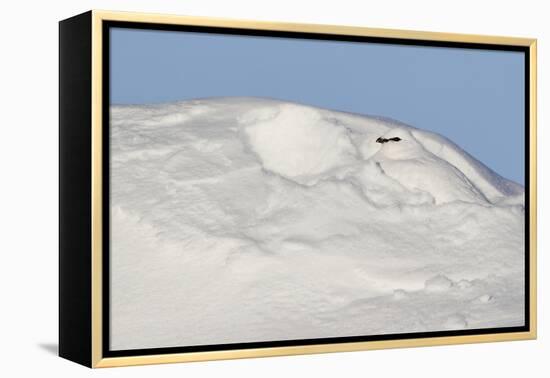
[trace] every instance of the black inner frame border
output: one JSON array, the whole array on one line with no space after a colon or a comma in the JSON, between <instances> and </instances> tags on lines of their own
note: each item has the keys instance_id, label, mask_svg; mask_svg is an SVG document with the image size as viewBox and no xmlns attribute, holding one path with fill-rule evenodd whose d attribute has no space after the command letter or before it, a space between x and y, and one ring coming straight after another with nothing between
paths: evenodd
<instances>
[{"instance_id":1,"label":"black inner frame border","mask_svg":"<svg viewBox=\"0 0 550 378\"><path fill-rule=\"evenodd\" d=\"M103 182L102 186L103 200L102 206L103 212L102 227L103 233L102 248L103 252L102 267L102 357L125 357L134 356L217 351L327 344L441 337L511 333L512 332L529 332L530 328L530 177L530 60L529 47L525 46L440 41L348 35L339 35L320 33L279 31L207 26L177 25L144 22L102 21L102 113L103 130L102 135L103 151L102 162ZM110 350L110 202L110 118L109 114L110 100L110 28L120 28L165 31L174 31L245 36L285 38L401 45L524 52L524 84L525 168L525 222L524 241L525 263L524 294L525 322L524 326L408 333L337 337L309 339L267 341L224 344L118 350Z\"/></svg>"}]
</instances>

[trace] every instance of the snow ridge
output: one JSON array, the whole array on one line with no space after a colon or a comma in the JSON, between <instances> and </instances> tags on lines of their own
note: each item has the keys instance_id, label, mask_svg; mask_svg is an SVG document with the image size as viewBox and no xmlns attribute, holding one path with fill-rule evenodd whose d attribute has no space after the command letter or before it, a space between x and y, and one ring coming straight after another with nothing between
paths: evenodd
<instances>
[{"instance_id":1,"label":"snow ridge","mask_svg":"<svg viewBox=\"0 0 550 378\"><path fill-rule=\"evenodd\" d=\"M252 151L256 153L265 169L302 184L312 184L330 177L357 177L347 174L351 171L363 171L361 183L369 186L362 167L371 160L377 163L383 173L411 191L419 190L426 192L438 203L457 201L495 203L506 197L520 195L524 192L521 186L500 176L444 137L399 123L365 116L361 123L356 117L353 128L347 127L348 114L325 110L297 104L268 102L242 114L238 119ZM380 137L400 137L401 141L380 144L375 141Z\"/></svg>"},{"instance_id":2,"label":"snow ridge","mask_svg":"<svg viewBox=\"0 0 550 378\"><path fill-rule=\"evenodd\" d=\"M524 202L523 187L496 174L447 138L388 119L341 112L275 100L256 98L213 98L154 105L111 107L111 274L112 348L140 348L441 330L523 325ZM381 144L375 141L380 137L400 139Z\"/></svg>"}]
</instances>

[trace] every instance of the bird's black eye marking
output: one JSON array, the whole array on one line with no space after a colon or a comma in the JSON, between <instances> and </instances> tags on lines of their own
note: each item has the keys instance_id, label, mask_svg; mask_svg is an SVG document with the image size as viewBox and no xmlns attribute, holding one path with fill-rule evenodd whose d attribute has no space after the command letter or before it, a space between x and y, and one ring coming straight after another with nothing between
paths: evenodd
<instances>
[{"instance_id":1,"label":"bird's black eye marking","mask_svg":"<svg viewBox=\"0 0 550 378\"><path fill-rule=\"evenodd\" d=\"M376 141L378 143L379 143L383 144L389 142L387 141L392 141L397 142L401 141L401 138L398 137L386 138L379 137Z\"/></svg>"}]
</instances>

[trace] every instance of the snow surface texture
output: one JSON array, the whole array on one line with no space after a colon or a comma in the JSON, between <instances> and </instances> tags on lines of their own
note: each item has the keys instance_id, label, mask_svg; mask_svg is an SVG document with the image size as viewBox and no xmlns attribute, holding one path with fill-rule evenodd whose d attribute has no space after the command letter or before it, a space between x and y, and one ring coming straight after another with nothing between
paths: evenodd
<instances>
[{"instance_id":1,"label":"snow surface texture","mask_svg":"<svg viewBox=\"0 0 550 378\"><path fill-rule=\"evenodd\" d=\"M217 98L147 106L112 106L111 114L111 349L126 349L466 329L524 325L524 191L521 185L505 180L444 137L387 119L325 110L297 104L257 98ZM400 142L376 143L377 137L400 137Z\"/></svg>"}]
</instances>

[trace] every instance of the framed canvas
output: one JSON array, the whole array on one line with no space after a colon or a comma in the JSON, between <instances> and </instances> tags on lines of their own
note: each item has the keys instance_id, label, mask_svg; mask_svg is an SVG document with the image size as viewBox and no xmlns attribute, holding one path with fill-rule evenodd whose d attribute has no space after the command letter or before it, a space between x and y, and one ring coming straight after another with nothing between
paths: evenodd
<instances>
[{"instance_id":1,"label":"framed canvas","mask_svg":"<svg viewBox=\"0 0 550 378\"><path fill-rule=\"evenodd\" d=\"M359 27L241 21L179 16L91 11L60 22L60 184L59 355L88 367L100 367L417 346L533 339L536 335L536 43L534 39L375 29Z\"/></svg>"}]
</instances>

